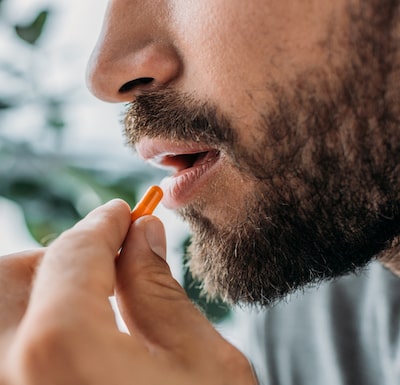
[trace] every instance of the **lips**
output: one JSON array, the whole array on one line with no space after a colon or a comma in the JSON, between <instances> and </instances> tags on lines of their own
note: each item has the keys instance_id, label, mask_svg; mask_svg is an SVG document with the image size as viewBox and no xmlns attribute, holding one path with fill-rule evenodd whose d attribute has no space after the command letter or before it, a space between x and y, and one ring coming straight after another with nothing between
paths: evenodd
<instances>
[{"instance_id":1,"label":"lips","mask_svg":"<svg viewBox=\"0 0 400 385\"><path fill-rule=\"evenodd\" d=\"M164 196L163 203L167 208L176 209L185 205L198 193L199 193L209 180L218 170L218 165L220 165L221 155L219 149L211 148L203 144L183 142L172 142L156 139L151 139L145 138L136 145L137 153L145 160L158 167L164 168L172 170L172 175L163 179L161 186L164 191Z\"/></svg>"}]
</instances>

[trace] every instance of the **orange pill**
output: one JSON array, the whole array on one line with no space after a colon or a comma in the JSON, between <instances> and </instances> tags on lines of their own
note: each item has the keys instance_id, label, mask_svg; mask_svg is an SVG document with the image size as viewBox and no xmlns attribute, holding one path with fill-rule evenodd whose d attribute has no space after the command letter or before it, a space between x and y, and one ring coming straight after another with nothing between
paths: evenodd
<instances>
[{"instance_id":1,"label":"orange pill","mask_svg":"<svg viewBox=\"0 0 400 385\"><path fill-rule=\"evenodd\" d=\"M158 186L151 186L146 192L142 198L137 204L131 212L131 216L132 222L141 217L147 215L151 215L163 197L163 193L162 189Z\"/></svg>"}]
</instances>

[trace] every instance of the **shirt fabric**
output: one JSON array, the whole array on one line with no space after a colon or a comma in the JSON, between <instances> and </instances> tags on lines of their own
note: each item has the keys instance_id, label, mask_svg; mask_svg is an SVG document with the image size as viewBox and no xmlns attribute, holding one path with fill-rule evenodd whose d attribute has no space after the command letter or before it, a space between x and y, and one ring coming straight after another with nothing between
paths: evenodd
<instances>
[{"instance_id":1,"label":"shirt fabric","mask_svg":"<svg viewBox=\"0 0 400 385\"><path fill-rule=\"evenodd\" d=\"M253 363L261 385L400 385L400 279L374 261L362 272L355 275L349 275L297 293L274 307L258 313L242 315L247 319L247 329L241 328L244 343L238 345Z\"/></svg>"}]
</instances>

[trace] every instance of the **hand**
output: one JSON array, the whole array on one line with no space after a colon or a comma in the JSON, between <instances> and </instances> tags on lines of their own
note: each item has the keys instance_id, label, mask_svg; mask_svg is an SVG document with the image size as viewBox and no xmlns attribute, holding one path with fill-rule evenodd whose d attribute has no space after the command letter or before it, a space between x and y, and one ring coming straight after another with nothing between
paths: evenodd
<instances>
[{"instance_id":1,"label":"hand","mask_svg":"<svg viewBox=\"0 0 400 385\"><path fill-rule=\"evenodd\" d=\"M29 300L32 282L37 267L46 249L38 249L36 250L28 251L6 256L0 257L0 341L4 341L4 336L8 330L12 330L19 324L25 313Z\"/></svg>"},{"instance_id":2,"label":"hand","mask_svg":"<svg viewBox=\"0 0 400 385\"><path fill-rule=\"evenodd\" d=\"M0 334L6 342L1 345L0 360L3 364L1 383L5 385L121 384L138 385L163 384L167 385L208 384L256 384L251 368L245 357L221 337L191 303L180 286L172 277L165 261L165 238L162 223L154 217L143 217L131 225L129 207L122 201L113 201L90 214L73 228L62 235L46 250L33 255L23 255L20 264L22 273L15 274L10 287L21 291L22 302L12 318L1 324ZM125 321L130 331L130 336L118 331L108 297L114 290ZM0 300L0 319L7 312L10 300ZM36 263L45 254L36 273L27 309L28 296ZM0 265L0 283L4 279L2 263ZM2 296L9 290L2 285ZM24 273L24 264L29 267ZM116 257L122 246L121 254Z\"/></svg>"}]
</instances>

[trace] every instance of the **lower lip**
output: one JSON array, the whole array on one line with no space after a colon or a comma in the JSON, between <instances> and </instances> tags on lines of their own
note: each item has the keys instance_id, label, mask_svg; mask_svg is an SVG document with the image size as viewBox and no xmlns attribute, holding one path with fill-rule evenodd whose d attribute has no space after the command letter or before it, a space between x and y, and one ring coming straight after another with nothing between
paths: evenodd
<instances>
[{"instance_id":1,"label":"lower lip","mask_svg":"<svg viewBox=\"0 0 400 385\"><path fill-rule=\"evenodd\" d=\"M181 171L174 175L163 179L160 186L164 192L163 205L170 209L177 209L182 207L189 203L214 174L216 174L221 166L222 161L221 157L221 153L217 154L208 159L203 163Z\"/></svg>"}]
</instances>

